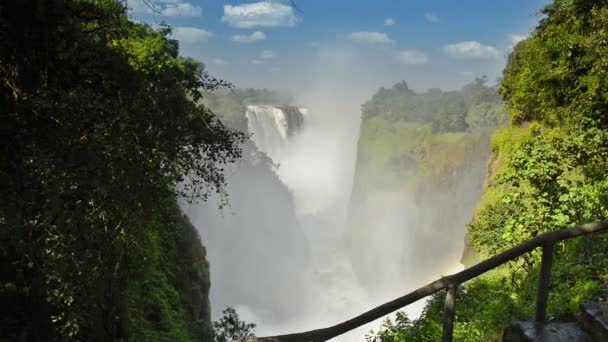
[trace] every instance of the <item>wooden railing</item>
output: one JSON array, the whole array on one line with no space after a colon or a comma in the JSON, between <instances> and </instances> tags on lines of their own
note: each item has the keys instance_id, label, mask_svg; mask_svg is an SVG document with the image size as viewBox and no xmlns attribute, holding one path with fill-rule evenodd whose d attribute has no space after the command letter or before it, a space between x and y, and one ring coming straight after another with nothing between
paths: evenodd
<instances>
[{"instance_id":1,"label":"wooden railing","mask_svg":"<svg viewBox=\"0 0 608 342\"><path fill-rule=\"evenodd\" d=\"M541 323L545 322L549 288L551 280L551 273L554 245L561 241L579 236L608 231L608 220L599 222L592 223L558 231L545 233L492 257L458 273L440 278L419 289L370 310L356 317L330 327L298 333L277 336L246 339L245 342L320 342L328 340L371 322L441 290L447 289L444 311L443 324L443 342L452 342L456 301L456 293L459 285L536 249L541 247L543 251L541 265L539 287L536 306L536 322Z\"/></svg>"}]
</instances>

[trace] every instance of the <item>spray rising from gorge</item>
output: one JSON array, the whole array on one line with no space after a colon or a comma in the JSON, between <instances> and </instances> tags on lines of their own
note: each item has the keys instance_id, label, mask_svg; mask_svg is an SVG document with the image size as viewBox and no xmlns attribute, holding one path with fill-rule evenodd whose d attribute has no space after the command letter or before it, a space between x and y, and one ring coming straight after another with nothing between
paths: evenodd
<instances>
[{"instance_id":1,"label":"spray rising from gorge","mask_svg":"<svg viewBox=\"0 0 608 342\"><path fill-rule=\"evenodd\" d=\"M184 208L207 245L212 277L211 300L213 314L216 318L227 305L235 307L243 319L257 323L259 336L294 332L322 327L337 323L410 291L443 274L450 273L458 268L463 247L466 224L481 189L488 147L484 137L450 136L456 143L451 149L432 141L437 156L453 163L447 171L449 180L439 173L435 179L422 177L411 170L420 168L420 162L399 156L392 159L401 160L397 171L387 166L379 168L368 156L383 141L371 133L385 136L390 129L373 125L375 121L361 120L359 105L330 100L336 94L315 94L283 102L275 98L271 101L244 99L233 126L251 134L251 138L244 146L244 158L228 170L229 207L218 210L214 200ZM400 145L428 144L429 135L424 125L409 131L400 132ZM377 322L340 337L346 341L360 341L369 330L378 326ZM418 315L423 302L406 310L411 316ZM463 152L468 144L478 146L473 151ZM391 151L399 148L398 143L387 148Z\"/></svg>"}]
</instances>

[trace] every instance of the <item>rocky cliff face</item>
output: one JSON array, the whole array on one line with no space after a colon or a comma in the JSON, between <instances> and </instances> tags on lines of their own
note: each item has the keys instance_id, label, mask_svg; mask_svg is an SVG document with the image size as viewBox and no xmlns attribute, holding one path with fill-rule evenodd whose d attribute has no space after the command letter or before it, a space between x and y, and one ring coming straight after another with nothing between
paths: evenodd
<instances>
[{"instance_id":1,"label":"rocky cliff face","mask_svg":"<svg viewBox=\"0 0 608 342\"><path fill-rule=\"evenodd\" d=\"M358 160L349 212L350 243L354 265L361 280L372 285L379 282L396 281L413 285L419 285L437 276L453 271L459 264L464 246L466 227L481 192L489 153L488 134L484 132L466 133L432 134L424 125L408 124L389 125L373 119L363 121L359 145ZM373 252L380 249L385 251L381 253Z\"/></svg>"}]
</instances>

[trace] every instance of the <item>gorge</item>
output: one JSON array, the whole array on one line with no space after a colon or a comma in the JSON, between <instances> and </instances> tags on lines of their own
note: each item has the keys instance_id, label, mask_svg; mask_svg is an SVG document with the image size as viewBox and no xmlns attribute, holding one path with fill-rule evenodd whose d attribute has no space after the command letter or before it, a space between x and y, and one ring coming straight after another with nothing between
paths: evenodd
<instances>
[{"instance_id":1,"label":"gorge","mask_svg":"<svg viewBox=\"0 0 608 342\"><path fill-rule=\"evenodd\" d=\"M315 328L340 321L417 287L441 274L450 273L459 268L467 222L481 191L488 150L488 133L433 133L424 123L398 132L399 125L378 127L379 118L360 120L358 108L324 108L315 101L307 108L284 104L275 105L243 99L239 106L240 114L230 113L225 115L227 122L252 134L244 146L244 158L228 171L229 206L218 210L215 201L183 207L206 243L212 276L211 299L214 318L227 306L234 306L243 318L258 324L257 335L271 335ZM375 323L340 338L346 341L362 340L368 331L379 324ZM367 152L383 145L386 160L378 162ZM219 113L225 112L228 106L212 107L224 100L210 100L209 106ZM425 173L423 163L436 162L435 173ZM419 315L423 302L407 310L412 317ZM430 155L421 155L417 149L425 147ZM387 139L398 139L395 145ZM229 99L235 95L222 94Z\"/></svg>"},{"instance_id":2,"label":"gorge","mask_svg":"<svg viewBox=\"0 0 608 342\"><path fill-rule=\"evenodd\" d=\"M480 259L501 259L490 272L476 274L487 262L463 272L477 277L447 277L430 286L427 299L394 313L421 292L373 311L363 322L389 315L336 339L340 341L425 342L440 340L444 317L448 317L445 331L460 342L498 341L509 335L509 321L552 329L556 320L575 327L578 315L603 314L608 306L608 234L590 236L608 223L574 227L608 218L608 0L571 0L471 1L470 7L448 0L422 2L378 1L373 2L264 0L227 2L188 0L9 0L0 2L0 337L0 341L188 341L223 342L251 337L249 321L257 324L257 336L296 332L334 325ZM356 325L349 322L328 334L313 334L313 339L335 336ZM545 236L581 237L558 242ZM524 254L501 260L514 248ZM457 301L457 315L444 314ZM595 332L603 342L608 332Z\"/></svg>"}]
</instances>

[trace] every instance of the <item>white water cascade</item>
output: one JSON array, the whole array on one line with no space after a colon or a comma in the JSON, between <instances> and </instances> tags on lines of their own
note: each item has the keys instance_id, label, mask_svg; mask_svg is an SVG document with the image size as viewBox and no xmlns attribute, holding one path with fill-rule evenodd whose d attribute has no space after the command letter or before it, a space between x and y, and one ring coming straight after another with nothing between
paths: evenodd
<instances>
[{"instance_id":1,"label":"white water cascade","mask_svg":"<svg viewBox=\"0 0 608 342\"><path fill-rule=\"evenodd\" d=\"M306 109L294 107L286 107L282 108L266 105L248 105L246 112L249 133L253 134L252 137L258 148L276 162L280 160L284 156L289 137L299 133L303 127L305 113L307 113Z\"/></svg>"}]
</instances>

